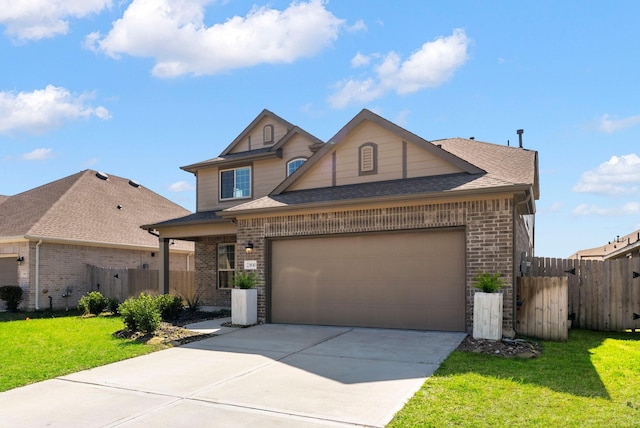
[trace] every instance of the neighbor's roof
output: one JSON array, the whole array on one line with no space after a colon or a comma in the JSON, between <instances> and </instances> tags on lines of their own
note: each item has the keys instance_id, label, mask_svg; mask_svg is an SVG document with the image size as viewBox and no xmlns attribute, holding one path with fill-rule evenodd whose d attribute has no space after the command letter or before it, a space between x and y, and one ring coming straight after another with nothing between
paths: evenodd
<instances>
[{"instance_id":1,"label":"neighbor's roof","mask_svg":"<svg viewBox=\"0 0 640 428\"><path fill-rule=\"evenodd\" d=\"M10 197L0 204L0 237L26 237L30 239L46 239L85 242L94 244L117 245L158 248L158 238L141 229L140 225L158 222L172 218L188 215L189 211L131 180L101 173L91 170L86 170L78 173ZM193 243L176 241L172 249L192 250Z\"/></svg>"}]
</instances>

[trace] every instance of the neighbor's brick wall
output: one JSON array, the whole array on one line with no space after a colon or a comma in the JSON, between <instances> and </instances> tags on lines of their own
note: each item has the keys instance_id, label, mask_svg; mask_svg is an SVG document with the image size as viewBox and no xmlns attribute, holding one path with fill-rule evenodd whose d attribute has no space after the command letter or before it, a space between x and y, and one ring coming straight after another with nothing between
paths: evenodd
<instances>
[{"instance_id":1,"label":"neighbor's brick wall","mask_svg":"<svg viewBox=\"0 0 640 428\"><path fill-rule=\"evenodd\" d=\"M64 309L68 302L62 295L69 286L72 292L68 300L69 307L74 308L82 295L89 291L90 286L87 282L86 265L92 265L108 268L123 268L141 269L145 264L150 269L159 269L161 260L158 251L145 251L58 244L44 242L40 247L40 258L39 309L49 309L49 300L48 296L52 296L53 309ZM35 309L36 261L36 242L29 242L28 254L24 254L25 260L19 270L19 276L20 284L25 291L23 307L29 310ZM172 254L170 260L170 270L186 270L187 262L187 254Z\"/></svg>"},{"instance_id":2,"label":"neighbor's brick wall","mask_svg":"<svg viewBox=\"0 0 640 428\"><path fill-rule=\"evenodd\" d=\"M447 227L465 227L467 255L466 278L466 324L469 332L473 326L473 297L476 289L472 286L472 278L481 270L500 272L507 283L511 285L503 290L504 312L503 329L508 332L513 330L513 232L513 198L506 197L463 202L437 203L388 208L375 208L308 214L274 216L262 218L238 218L238 267L242 270L243 260L248 259L243 250L245 243L251 240L254 244L254 251L250 258L258 261L258 272L263 284L259 289L259 319L264 322L266 315L266 298L264 282L266 271L266 243L268 238L318 235Z\"/></svg>"},{"instance_id":3,"label":"neighbor's brick wall","mask_svg":"<svg viewBox=\"0 0 640 428\"><path fill-rule=\"evenodd\" d=\"M236 237L232 235L227 236L211 237L200 238L195 245L195 284L196 292L200 298L201 305L231 308L231 291L228 289L217 289L217 245L220 243L236 243ZM236 248L237 255L241 252ZM235 266L239 266L237 260Z\"/></svg>"}]
</instances>

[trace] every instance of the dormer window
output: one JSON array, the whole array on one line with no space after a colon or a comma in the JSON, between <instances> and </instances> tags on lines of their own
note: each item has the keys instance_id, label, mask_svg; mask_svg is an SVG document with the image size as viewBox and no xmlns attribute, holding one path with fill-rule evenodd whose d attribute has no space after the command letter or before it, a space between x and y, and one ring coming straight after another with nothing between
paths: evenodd
<instances>
[{"instance_id":1,"label":"dormer window","mask_svg":"<svg viewBox=\"0 0 640 428\"><path fill-rule=\"evenodd\" d=\"M264 126L263 131L263 139L264 145L268 145L273 144L274 140L274 129L273 125L269 124Z\"/></svg>"},{"instance_id":2,"label":"dormer window","mask_svg":"<svg viewBox=\"0 0 640 428\"><path fill-rule=\"evenodd\" d=\"M291 175L296 170L306 161L306 158L297 158L292 160L287 163L287 177Z\"/></svg>"},{"instance_id":3,"label":"dormer window","mask_svg":"<svg viewBox=\"0 0 640 428\"><path fill-rule=\"evenodd\" d=\"M220 200L251 198L251 167L241 167L239 168L229 169L220 171Z\"/></svg>"},{"instance_id":4,"label":"dormer window","mask_svg":"<svg viewBox=\"0 0 640 428\"><path fill-rule=\"evenodd\" d=\"M368 175L377 173L377 145L373 143L365 143L359 147L359 175Z\"/></svg>"}]
</instances>

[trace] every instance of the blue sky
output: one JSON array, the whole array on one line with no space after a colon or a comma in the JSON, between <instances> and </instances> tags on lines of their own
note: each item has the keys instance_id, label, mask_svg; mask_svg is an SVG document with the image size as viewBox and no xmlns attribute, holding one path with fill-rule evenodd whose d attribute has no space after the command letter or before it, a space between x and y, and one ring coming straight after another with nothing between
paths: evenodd
<instances>
[{"instance_id":1,"label":"blue sky","mask_svg":"<svg viewBox=\"0 0 640 428\"><path fill-rule=\"evenodd\" d=\"M334 1L95 0L0 0L0 195L13 195L88 168L131 179L189 209L195 210L195 178L178 167L216 157L264 107L326 141L363 108L368 108L428 140L452 137L470 137L498 144L518 144L517 129L523 128L524 147L539 151L541 198L537 202L536 255L563 258L580 249L595 247L640 228L640 25L640 2L630 1L482 1Z\"/></svg>"}]
</instances>

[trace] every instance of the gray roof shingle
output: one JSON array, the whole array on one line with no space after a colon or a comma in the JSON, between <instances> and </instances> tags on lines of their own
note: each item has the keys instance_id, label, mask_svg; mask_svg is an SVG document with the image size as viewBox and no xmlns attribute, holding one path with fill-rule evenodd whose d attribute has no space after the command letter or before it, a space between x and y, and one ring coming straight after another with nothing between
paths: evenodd
<instances>
[{"instance_id":1,"label":"gray roof shingle","mask_svg":"<svg viewBox=\"0 0 640 428\"><path fill-rule=\"evenodd\" d=\"M189 211L150 190L127 179L109 175L107 180L99 178L97 171L86 170L10 197L0 204L0 236L7 237L24 236L42 238L68 240L116 245L126 245L158 248L158 239L139 227L142 225L188 215ZM185 245L190 247L192 243L176 243L176 248Z\"/></svg>"}]
</instances>

